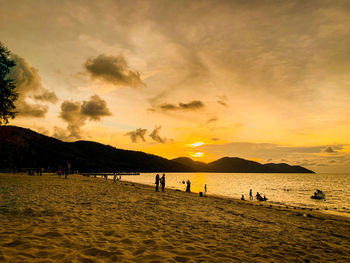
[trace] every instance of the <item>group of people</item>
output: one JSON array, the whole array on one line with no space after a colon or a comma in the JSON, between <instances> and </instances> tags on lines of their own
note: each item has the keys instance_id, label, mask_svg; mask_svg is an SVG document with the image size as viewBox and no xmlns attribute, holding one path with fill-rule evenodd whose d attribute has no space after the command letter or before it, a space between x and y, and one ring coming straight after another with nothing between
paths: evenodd
<instances>
[{"instance_id":1,"label":"group of people","mask_svg":"<svg viewBox=\"0 0 350 263\"><path fill-rule=\"evenodd\" d=\"M259 201L267 201L267 199L265 195L262 198L262 195L258 192L257 191L256 198ZM250 189L249 194L249 200L253 200L254 199L253 196L252 189ZM241 200L245 200L243 193L241 199Z\"/></svg>"},{"instance_id":2,"label":"group of people","mask_svg":"<svg viewBox=\"0 0 350 263\"><path fill-rule=\"evenodd\" d=\"M163 174L161 178L158 173L155 178L155 183L156 187L155 188L156 191L159 191L159 185L161 185L162 192L164 192L165 186L165 174Z\"/></svg>"}]
</instances>

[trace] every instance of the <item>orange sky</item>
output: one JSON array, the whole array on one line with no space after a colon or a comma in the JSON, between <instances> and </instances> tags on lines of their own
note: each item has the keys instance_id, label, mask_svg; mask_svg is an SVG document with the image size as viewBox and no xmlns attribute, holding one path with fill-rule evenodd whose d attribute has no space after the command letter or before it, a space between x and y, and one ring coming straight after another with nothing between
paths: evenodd
<instances>
[{"instance_id":1,"label":"orange sky","mask_svg":"<svg viewBox=\"0 0 350 263\"><path fill-rule=\"evenodd\" d=\"M283 162L302 165L319 172L347 172L350 167L349 131L350 127L350 3L346 1L263 1L106 1L0 1L0 41L12 51L17 65L11 76L16 79L20 96L17 103L18 117L9 124L26 127L66 141L92 140L126 149L140 150L169 158L184 156L207 162L225 156L236 156L262 162ZM190 145L198 142L204 143L198 146Z\"/></svg>"}]
</instances>

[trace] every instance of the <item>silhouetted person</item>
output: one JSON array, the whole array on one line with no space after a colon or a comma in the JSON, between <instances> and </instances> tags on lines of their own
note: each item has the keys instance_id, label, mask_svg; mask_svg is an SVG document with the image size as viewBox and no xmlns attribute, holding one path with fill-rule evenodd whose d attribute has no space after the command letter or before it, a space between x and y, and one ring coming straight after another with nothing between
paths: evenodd
<instances>
[{"instance_id":1,"label":"silhouetted person","mask_svg":"<svg viewBox=\"0 0 350 263\"><path fill-rule=\"evenodd\" d=\"M159 184L160 180L159 175L158 173L155 178L155 183L156 187L155 190L158 191L159 191Z\"/></svg>"},{"instance_id":2,"label":"silhouetted person","mask_svg":"<svg viewBox=\"0 0 350 263\"><path fill-rule=\"evenodd\" d=\"M191 184L190 180L187 180L187 183L186 192L192 192L190 190Z\"/></svg>"},{"instance_id":3,"label":"silhouetted person","mask_svg":"<svg viewBox=\"0 0 350 263\"><path fill-rule=\"evenodd\" d=\"M115 184L117 176L115 173L113 179Z\"/></svg>"},{"instance_id":4,"label":"silhouetted person","mask_svg":"<svg viewBox=\"0 0 350 263\"><path fill-rule=\"evenodd\" d=\"M108 175L106 174L104 176L106 181L108 179Z\"/></svg>"},{"instance_id":5,"label":"silhouetted person","mask_svg":"<svg viewBox=\"0 0 350 263\"><path fill-rule=\"evenodd\" d=\"M165 184L165 174L163 174L163 175L160 179L160 181L162 192L164 192Z\"/></svg>"},{"instance_id":6,"label":"silhouetted person","mask_svg":"<svg viewBox=\"0 0 350 263\"><path fill-rule=\"evenodd\" d=\"M267 201L267 199L265 195L264 194L263 200L266 201Z\"/></svg>"},{"instance_id":7,"label":"silhouetted person","mask_svg":"<svg viewBox=\"0 0 350 263\"><path fill-rule=\"evenodd\" d=\"M205 184L204 189L205 197L207 193L207 184Z\"/></svg>"},{"instance_id":8,"label":"silhouetted person","mask_svg":"<svg viewBox=\"0 0 350 263\"><path fill-rule=\"evenodd\" d=\"M65 169L64 173L65 175L65 179L69 178L68 177L68 169Z\"/></svg>"},{"instance_id":9,"label":"silhouetted person","mask_svg":"<svg viewBox=\"0 0 350 263\"><path fill-rule=\"evenodd\" d=\"M245 200L243 193L241 199L241 200Z\"/></svg>"},{"instance_id":10,"label":"silhouetted person","mask_svg":"<svg viewBox=\"0 0 350 263\"><path fill-rule=\"evenodd\" d=\"M249 195L249 199L252 200L253 200L253 198L252 189L250 189Z\"/></svg>"}]
</instances>

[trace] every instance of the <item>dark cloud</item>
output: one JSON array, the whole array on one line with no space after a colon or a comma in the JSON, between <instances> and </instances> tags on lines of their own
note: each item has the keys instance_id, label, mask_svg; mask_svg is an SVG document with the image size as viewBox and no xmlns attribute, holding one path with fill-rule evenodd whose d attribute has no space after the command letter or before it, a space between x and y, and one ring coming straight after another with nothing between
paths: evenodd
<instances>
[{"instance_id":1,"label":"dark cloud","mask_svg":"<svg viewBox=\"0 0 350 263\"><path fill-rule=\"evenodd\" d=\"M90 58L85 62L84 66L92 78L102 79L103 80L118 86L143 87L145 86L138 71L134 71L129 68L127 63L125 59L122 55L116 56L107 56L102 54L94 58Z\"/></svg>"},{"instance_id":2,"label":"dark cloud","mask_svg":"<svg viewBox=\"0 0 350 263\"><path fill-rule=\"evenodd\" d=\"M141 141L146 141L145 139L145 135L147 131L147 129L137 128L139 129L137 129L133 131L131 131L125 134L125 135L130 136L131 139L133 143L136 143L138 140L139 139L143 140Z\"/></svg>"},{"instance_id":3,"label":"dark cloud","mask_svg":"<svg viewBox=\"0 0 350 263\"><path fill-rule=\"evenodd\" d=\"M223 106L227 106L227 103L223 101L219 100L218 99L217 103Z\"/></svg>"},{"instance_id":4,"label":"dark cloud","mask_svg":"<svg viewBox=\"0 0 350 263\"><path fill-rule=\"evenodd\" d=\"M159 107L163 110L175 110L179 109L179 107L173 104L163 104Z\"/></svg>"},{"instance_id":5,"label":"dark cloud","mask_svg":"<svg viewBox=\"0 0 350 263\"><path fill-rule=\"evenodd\" d=\"M45 90L41 93L43 94L36 95L33 97L37 100L40 100L49 102L53 103L57 103L58 99L55 93L51 91Z\"/></svg>"},{"instance_id":6,"label":"dark cloud","mask_svg":"<svg viewBox=\"0 0 350 263\"><path fill-rule=\"evenodd\" d=\"M18 99L15 104L19 116L30 117L45 117L48 110L48 106L46 104L42 104L42 102L56 103L58 99L54 92L49 90L45 89L42 85L41 79L37 69L30 66L28 62L23 58L13 53L11 58L15 61L16 65L17 66L13 67L8 78L15 79L16 89L19 94ZM41 103L31 103L27 102L27 98L31 98L35 100L41 101Z\"/></svg>"},{"instance_id":7,"label":"dark cloud","mask_svg":"<svg viewBox=\"0 0 350 263\"><path fill-rule=\"evenodd\" d=\"M204 106L203 102L196 100L195 100L188 103L185 103L179 102L178 105L172 104L168 104L168 103L160 105L160 109L165 110L163 111L180 110L197 110L203 108Z\"/></svg>"},{"instance_id":8,"label":"dark cloud","mask_svg":"<svg viewBox=\"0 0 350 263\"><path fill-rule=\"evenodd\" d=\"M211 118L205 122L208 123L206 124L218 121L218 118L214 117L212 118Z\"/></svg>"},{"instance_id":9,"label":"dark cloud","mask_svg":"<svg viewBox=\"0 0 350 263\"><path fill-rule=\"evenodd\" d=\"M63 132L56 129L54 137L64 139L79 139L82 137L81 132L81 127L85 125L85 124L88 119L93 120L100 120L102 116L107 116L111 115L109 110L105 101L101 99L98 95L93 95L95 96L91 96L89 101L77 102L67 100L61 103L61 111L59 116L68 124L67 128L69 135L63 134Z\"/></svg>"},{"instance_id":10,"label":"dark cloud","mask_svg":"<svg viewBox=\"0 0 350 263\"><path fill-rule=\"evenodd\" d=\"M159 132L161 128L161 126L155 126L154 130L153 130L149 136L155 141L162 143L165 143L166 142L166 138L162 138L159 133Z\"/></svg>"},{"instance_id":11,"label":"dark cloud","mask_svg":"<svg viewBox=\"0 0 350 263\"><path fill-rule=\"evenodd\" d=\"M104 116L108 116L112 115L107 106L107 105L106 101L102 100L98 95L94 95L93 97L92 95L89 101L83 101L82 105L81 106L81 113L84 115L88 116L90 119L95 120L99 120Z\"/></svg>"},{"instance_id":12,"label":"dark cloud","mask_svg":"<svg viewBox=\"0 0 350 263\"><path fill-rule=\"evenodd\" d=\"M182 109L192 110L196 110L204 107L204 104L200 101L192 101L188 103L181 103L180 101L179 106Z\"/></svg>"},{"instance_id":13,"label":"dark cloud","mask_svg":"<svg viewBox=\"0 0 350 263\"><path fill-rule=\"evenodd\" d=\"M333 147L329 146L327 147L324 149L323 148L323 152L328 153L336 153L338 152L334 150Z\"/></svg>"},{"instance_id":14,"label":"dark cloud","mask_svg":"<svg viewBox=\"0 0 350 263\"><path fill-rule=\"evenodd\" d=\"M30 104L26 102L19 99L18 99L16 103L16 110L20 116L25 117L31 117L44 118L48 110L48 106L44 105L36 104Z\"/></svg>"}]
</instances>

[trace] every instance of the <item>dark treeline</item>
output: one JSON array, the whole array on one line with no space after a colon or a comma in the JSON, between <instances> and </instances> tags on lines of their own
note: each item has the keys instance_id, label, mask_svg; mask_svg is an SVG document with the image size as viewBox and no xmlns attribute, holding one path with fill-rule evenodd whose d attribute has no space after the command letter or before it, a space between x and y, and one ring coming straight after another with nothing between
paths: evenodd
<instances>
[{"instance_id":1,"label":"dark treeline","mask_svg":"<svg viewBox=\"0 0 350 263\"><path fill-rule=\"evenodd\" d=\"M67 165L67 161L71 166L71 171L77 170L81 172L187 172L193 172L197 171L210 172L281 172L310 173L311 171L299 166L290 166L286 164L262 164L238 158L222 158L214 162L207 164L199 162L195 162L188 158L178 158L173 160L169 160L158 156L141 152L118 149L114 147L94 142L87 141L65 142L35 132L28 129L12 126L0 126L0 170L20 170L20 168L45 168L45 170L56 171Z\"/></svg>"}]
</instances>

